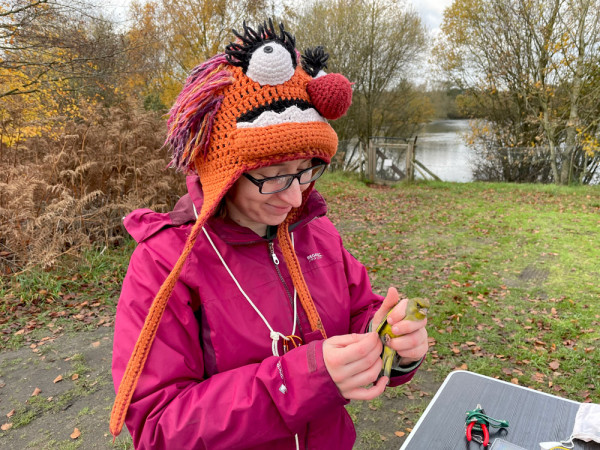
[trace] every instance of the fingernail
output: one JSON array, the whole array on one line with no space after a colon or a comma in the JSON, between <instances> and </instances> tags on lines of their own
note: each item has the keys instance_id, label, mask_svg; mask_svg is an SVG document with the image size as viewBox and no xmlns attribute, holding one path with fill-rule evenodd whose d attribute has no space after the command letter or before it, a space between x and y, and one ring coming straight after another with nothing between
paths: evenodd
<instances>
[{"instance_id":1,"label":"fingernail","mask_svg":"<svg viewBox=\"0 0 600 450\"><path fill-rule=\"evenodd\" d=\"M401 332L400 331L399 327L395 327L397 326L393 327L392 328L392 332L397 335Z\"/></svg>"}]
</instances>

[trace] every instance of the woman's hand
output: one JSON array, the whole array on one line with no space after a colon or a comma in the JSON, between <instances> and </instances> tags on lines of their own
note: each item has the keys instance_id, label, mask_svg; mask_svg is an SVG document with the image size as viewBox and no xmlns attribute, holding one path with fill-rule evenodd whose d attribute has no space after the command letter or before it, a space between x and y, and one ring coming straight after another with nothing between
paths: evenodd
<instances>
[{"instance_id":1,"label":"woman's hand","mask_svg":"<svg viewBox=\"0 0 600 450\"><path fill-rule=\"evenodd\" d=\"M395 288L390 287L382 305L376 313L372 322L372 329L376 329L390 309L391 311L387 318L388 323L391 325L392 331L397 337L390 340L387 345L398 353L401 358L400 365L404 366L420 360L427 353L428 347L427 332L425 327L427 323L427 319L419 320L403 320L406 316L406 307L409 299L403 299L399 302L399 294Z\"/></svg>"},{"instance_id":2,"label":"woman's hand","mask_svg":"<svg viewBox=\"0 0 600 450\"><path fill-rule=\"evenodd\" d=\"M382 367L380 355L382 351L382 344L376 332L361 334L353 334L334 336L324 341L323 348L323 356L327 370L340 391L343 397L349 400L370 400L379 396L384 390L388 381L387 377L380 378L374 386L366 387L376 381Z\"/></svg>"}]
</instances>

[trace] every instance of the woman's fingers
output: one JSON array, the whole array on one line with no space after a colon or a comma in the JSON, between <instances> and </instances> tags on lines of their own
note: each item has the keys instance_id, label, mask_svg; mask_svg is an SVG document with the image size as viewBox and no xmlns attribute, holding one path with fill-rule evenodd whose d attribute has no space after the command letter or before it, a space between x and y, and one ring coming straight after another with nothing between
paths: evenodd
<instances>
[{"instance_id":1,"label":"woman's fingers","mask_svg":"<svg viewBox=\"0 0 600 450\"><path fill-rule=\"evenodd\" d=\"M427 353L428 347L427 332L425 328L418 328L418 329L410 333L402 335L389 341L387 345L394 350L401 356L403 357L417 360L422 358Z\"/></svg>"},{"instance_id":2,"label":"woman's fingers","mask_svg":"<svg viewBox=\"0 0 600 450\"><path fill-rule=\"evenodd\" d=\"M347 393L347 399L356 400L371 400L377 397L382 394L386 387L388 383L389 378L384 376L379 379L376 383L369 387L365 387L363 386L355 388L351 390Z\"/></svg>"},{"instance_id":3,"label":"woman's fingers","mask_svg":"<svg viewBox=\"0 0 600 450\"><path fill-rule=\"evenodd\" d=\"M390 287L385 298L384 299L382 304L378 310L375 314L372 320L373 326L373 331L379 325L384 318L387 313L398 304L399 299L399 295L395 287Z\"/></svg>"},{"instance_id":4,"label":"woman's fingers","mask_svg":"<svg viewBox=\"0 0 600 450\"><path fill-rule=\"evenodd\" d=\"M382 363L380 357L382 345L376 333L368 333L361 335L350 335L336 336L326 340L323 345L323 354L326 367L331 377L344 397L350 399L366 398L379 395L380 386L376 387L364 388L376 380L381 369Z\"/></svg>"}]
</instances>

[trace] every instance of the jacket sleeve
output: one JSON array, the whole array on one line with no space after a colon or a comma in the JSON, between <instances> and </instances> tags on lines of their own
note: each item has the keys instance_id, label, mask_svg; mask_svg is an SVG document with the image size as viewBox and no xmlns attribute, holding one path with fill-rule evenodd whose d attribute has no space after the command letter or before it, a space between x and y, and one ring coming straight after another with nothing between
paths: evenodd
<instances>
[{"instance_id":1,"label":"jacket sleeve","mask_svg":"<svg viewBox=\"0 0 600 450\"><path fill-rule=\"evenodd\" d=\"M322 341L315 341L291 351L281 357L270 356L260 362L217 374L207 379L203 379L204 369L203 356L199 336L199 326L191 306L195 295L182 282L178 282L161 321L148 358L136 388L126 420L136 448L168 449L187 448L229 448L243 446L260 446L263 442L281 438L293 438L294 433L303 432L307 424L332 407L346 404L324 366L322 352ZM162 258L160 250L153 250L143 242L133 254L123 286L117 309L113 355L113 379L117 390L151 303L162 282L168 274L172 264Z\"/></svg>"},{"instance_id":2,"label":"jacket sleeve","mask_svg":"<svg viewBox=\"0 0 600 450\"><path fill-rule=\"evenodd\" d=\"M384 297L373 293L366 268L343 247L344 261L349 290L353 306L351 322L351 332L358 333L363 333L369 330L369 324L375 314L383 302ZM393 370L389 385L391 387L397 386L405 383L411 380L422 361L418 363L410 366L408 370Z\"/></svg>"}]
</instances>

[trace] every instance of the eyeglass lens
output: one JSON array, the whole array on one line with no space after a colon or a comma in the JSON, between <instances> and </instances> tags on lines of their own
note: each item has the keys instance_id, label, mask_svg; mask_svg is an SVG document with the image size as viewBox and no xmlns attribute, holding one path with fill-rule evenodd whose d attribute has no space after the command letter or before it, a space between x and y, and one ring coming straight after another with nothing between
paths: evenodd
<instances>
[{"instance_id":1,"label":"eyeglass lens","mask_svg":"<svg viewBox=\"0 0 600 450\"><path fill-rule=\"evenodd\" d=\"M262 193L264 194L273 193L287 189L292 183L294 178L298 178L300 184L307 184L315 180L321 176L327 165L320 165L313 168L310 168L295 175L285 175L267 180L262 184Z\"/></svg>"}]
</instances>

